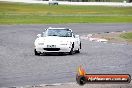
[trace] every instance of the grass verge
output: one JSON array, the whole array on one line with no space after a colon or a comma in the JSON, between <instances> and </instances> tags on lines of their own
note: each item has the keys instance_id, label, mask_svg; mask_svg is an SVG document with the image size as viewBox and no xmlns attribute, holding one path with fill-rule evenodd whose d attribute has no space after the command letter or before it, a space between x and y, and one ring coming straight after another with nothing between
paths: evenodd
<instances>
[{"instance_id":1,"label":"grass verge","mask_svg":"<svg viewBox=\"0 0 132 88\"><path fill-rule=\"evenodd\" d=\"M92 36L96 38L100 38L107 39L109 41L107 42L114 43L129 44L132 44L132 32L113 32L111 33L103 33L99 34L95 34Z\"/></svg>"},{"instance_id":2,"label":"grass verge","mask_svg":"<svg viewBox=\"0 0 132 88\"><path fill-rule=\"evenodd\" d=\"M32 4L14 3L0 2L0 24L43 24L66 23L132 23L132 7L117 7L99 6L71 6L63 5L55 6L51 6L40 4Z\"/></svg>"},{"instance_id":3,"label":"grass verge","mask_svg":"<svg viewBox=\"0 0 132 88\"><path fill-rule=\"evenodd\" d=\"M132 32L127 32L129 33L124 33L120 35L120 37L128 41L128 42L132 42Z\"/></svg>"}]
</instances>

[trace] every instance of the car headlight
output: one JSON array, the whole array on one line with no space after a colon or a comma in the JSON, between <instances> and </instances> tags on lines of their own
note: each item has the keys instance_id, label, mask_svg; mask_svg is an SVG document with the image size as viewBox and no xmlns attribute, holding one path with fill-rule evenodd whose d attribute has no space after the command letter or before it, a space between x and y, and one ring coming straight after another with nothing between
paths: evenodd
<instances>
[{"instance_id":1,"label":"car headlight","mask_svg":"<svg viewBox=\"0 0 132 88\"><path fill-rule=\"evenodd\" d=\"M38 43L38 45L44 45L44 43Z\"/></svg>"}]
</instances>

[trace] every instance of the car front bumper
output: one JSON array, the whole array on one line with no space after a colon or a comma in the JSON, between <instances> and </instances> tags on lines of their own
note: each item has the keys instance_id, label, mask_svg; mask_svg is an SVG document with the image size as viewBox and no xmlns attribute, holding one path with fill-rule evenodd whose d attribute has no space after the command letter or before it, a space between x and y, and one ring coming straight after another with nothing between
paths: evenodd
<instances>
[{"instance_id":1,"label":"car front bumper","mask_svg":"<svg viewBox=\"0 0 132 88\"><path fill-rule=\"evenodd\" d=\"M56 47L54 48L50 48L46 46L48 45L42 45L40 46L41 45L35 47L36 51L41 53L52 52L57 52L55 53L59 52L57 53L62 52L70 52L72 47L69 45L56 45Z\"/></svg>"}]
</instances>

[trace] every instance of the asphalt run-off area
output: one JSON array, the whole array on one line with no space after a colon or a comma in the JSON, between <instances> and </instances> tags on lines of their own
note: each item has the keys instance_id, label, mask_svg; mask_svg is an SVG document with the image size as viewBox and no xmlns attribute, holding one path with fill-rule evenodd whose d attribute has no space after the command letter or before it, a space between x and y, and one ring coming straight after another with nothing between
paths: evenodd
<instances>
[{"instance_id":1,"label":"asphalt run-off area","mask_svg":"<svg viewBox=\"0 0 132 88\"><path fill-rule=\"evenodd\" d=\"M112 74L110 73L116 74L120 73L124 74L128 74L132 75L132 45L112 44L113 43L92 42L84 39L80 40L82 41L82 49L80 54L68 55L61 56L57 55L37 56L34 55L34 40L35 40L37 36L36 35L43 32L45 28L52 27L62 27L71 28L75 34L79 34L81 36L86 35L92 33L115 32L118 31L132 31L132 24L121 23L119 24L109 24L105 23L103 24L63 24L31 25L0 25L0 51L1 49L0 56L0 87L24 86L27 85L48 84L61 83L65 83L76 82L75 78L78 66L82 65L85 69L86 69L87 73L102 74Z\"/></svg>"}]
</instances>

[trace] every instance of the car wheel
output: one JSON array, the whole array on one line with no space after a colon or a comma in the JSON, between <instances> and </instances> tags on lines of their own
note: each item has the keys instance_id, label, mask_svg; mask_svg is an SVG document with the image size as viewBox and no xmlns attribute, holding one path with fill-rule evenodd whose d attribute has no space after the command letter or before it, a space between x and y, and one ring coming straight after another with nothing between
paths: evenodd
<instances>
[{"instance_id":1,"label":"car wheel","mask_svg":"<svg viewBox=\"0 0 132 88\"><path fill-rule=\"evenodd\" d=\"M74 54L73 47L74 49L74 44L72 44L72 47L70 53L69 51L69 55L73 55Z\"/></svg>"},{"instance_id":2,"label":"car wheel","mask_svg":"<svg viewBox=\"0 0 132 88\"><path fill-rule=\"evenodd\" d=\"M76 53L80 53L80 49L79 48L76 52Z\"/></svg>"},{"instance_id":3,"label":"car wheel","mask_svg":"<svg viewBox=\"0 0 132 88\"><path fill-rule=\"evenodd\" d=\"M37 52L35 48L34 50L34 54L38 56L39 55L41 54Z\"/></svg>"},{"instance_id":4,"label":"car wheel","mask_svg":"<svg viewBox=\"0 0 132 88\"><path fill-rule=\"evenodd\" d=\"M80 42L80 50L82 48L82 44Z\"/></svg>"}]
</instances>

